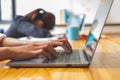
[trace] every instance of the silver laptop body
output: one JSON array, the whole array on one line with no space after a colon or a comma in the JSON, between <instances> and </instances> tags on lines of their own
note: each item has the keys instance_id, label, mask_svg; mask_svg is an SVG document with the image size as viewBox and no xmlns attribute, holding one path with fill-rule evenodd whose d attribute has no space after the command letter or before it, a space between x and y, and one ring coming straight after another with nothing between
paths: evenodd
<instances>
[{"instance_id":1,"label":"silver laptop body","mask_svg":"<svg viewBox=\"0 0 120 80\"><path fill-rule=\"evenodd\" d=\"M102 0L102 1L100 0L100 3L98 9L96 13L96 15L92 24L88 37L85 44L85 48L83 49L75 50L74 49L72 54L68 54L63 51L59 50L60 51L57 51L59 55L59 57L55 59L49 60L48 60L43 56L38 56L32 59L26 60L15 61L11 61L7 63L7 66L14 67L89 67L90 64L93 58L95 51L96 48L102 32L103 28L109 12L111 8L113 1L114 0Z\"/></svg>"}]
</instances>

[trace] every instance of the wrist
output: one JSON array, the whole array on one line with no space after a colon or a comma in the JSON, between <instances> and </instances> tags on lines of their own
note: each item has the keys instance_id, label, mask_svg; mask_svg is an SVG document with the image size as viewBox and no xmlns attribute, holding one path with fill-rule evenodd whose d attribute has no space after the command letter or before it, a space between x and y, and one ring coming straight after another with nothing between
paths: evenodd
<instances>
[{"instance_id":1,"label":"wrist","mask_svg":"<svg viewBox=\"0 0 120 80\"><path fill-rule=\"evenodd\" d=\"M11 60L12 59L13 59L18 55L16 54L18 50L17 48L19 47L7 47L6 51L8 51L6 53L7 57L6 58Z\"/></svg>"},{"instance_id":2,"label":"wrist","mask_svg":"<svg viewBox=\"0 0 120 80\"><path fill-rule=\"evenodd\" d=\"M3 52L4 56L3 56L5 60L14 58L15 56L16 58L17 48L18 47L4 47Z\"/></svg>"},{"instance_id":3,"label":"wrist","mask_svg":"<svg viewBox=\"0 0 120 80\"><path fill-rule=\"evenodd\" d=\"M10 54L9 49L9 47L1 47L0 50L0 60L5 60L9 59Z\"/></svg>"}]
</instances>

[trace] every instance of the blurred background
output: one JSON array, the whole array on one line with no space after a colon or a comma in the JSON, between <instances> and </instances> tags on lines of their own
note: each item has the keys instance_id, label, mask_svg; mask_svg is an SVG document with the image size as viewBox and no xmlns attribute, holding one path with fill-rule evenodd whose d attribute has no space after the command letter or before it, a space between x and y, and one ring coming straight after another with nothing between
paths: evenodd
<instances>
[{"instance_id":1,"label":"blurred background","mask_svg":"<svg viewBox=\"0 0 120 80\"><path fill-rule=\"evenodd\" d=\"M70 16L70 13L73 13L78 15L81 14L86 14L85 25L91 25L95 15L97 8L99 4L99 1L104 2L104 0L0 0L0 28L3 28L5 32L7 30L12 20L14 19L15 15L24 15L36 9L37 8L41 8L45 9L45 10L53 13L54 15L55 13L56 21L56 26L59 27L63 26L65 27L67 22L66 19L69 14ZM120 1L118 0L114 0L114 2L111 10L106 24L109 26L113 25L118 26L120 25L120 18L119 13L120 15L120 9L119 11L120 7ZM119 28L115 29L118 30L118 29Z\"/></svg>"}]
</instances>

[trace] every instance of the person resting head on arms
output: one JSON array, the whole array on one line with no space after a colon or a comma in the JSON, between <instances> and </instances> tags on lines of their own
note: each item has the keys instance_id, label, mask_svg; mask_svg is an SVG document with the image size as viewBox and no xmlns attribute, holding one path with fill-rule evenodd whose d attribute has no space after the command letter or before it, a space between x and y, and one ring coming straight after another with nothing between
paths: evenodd
<instances>
[{"instance_id":1,"label":"person resting head on arms","mask_svg":"<svg viewBox=\"0 0 120 80\"><path fill-rule=\"evenodd\" d=\"M55 51L54 47L60 46L67 52L65 53L70 53L68 54L72 53L72 49L71 46L68 41L65 37L60 37L59 39L51 41L45 42L33 42L21 41L17 39L13 38L7 37L3 34L0 34L0 61L5 60L19 60L30 59L35 57L39 55L43 55L44 56L48 59L51 59L51 57L57 58L58 56L57 52Z\"/></svg>"},{"instance_id":2,"label":"person resting head on arms","mask_svg":"<svg viewBox=\"0 0 120 80\"><path fill-rule=\"evenodd\" d=\"M51 13L46 11L45 10L40 8L41 9L37 9L29 13L24 16L20 16L20 15L15 17L15 18L12 22L10 27L5 34L9 37L19 38L22 37L29 36L41 38L50 37L51 35L49 31L53 29L55 25L55 18L54 14Z\"/></svg>"}]
</instances>

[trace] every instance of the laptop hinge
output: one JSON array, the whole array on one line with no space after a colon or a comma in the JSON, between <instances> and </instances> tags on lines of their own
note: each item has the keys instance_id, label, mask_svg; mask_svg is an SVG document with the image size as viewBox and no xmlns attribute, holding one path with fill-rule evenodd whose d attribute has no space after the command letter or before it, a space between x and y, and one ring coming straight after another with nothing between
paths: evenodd
<instances>
[{"instance_id":1,"label":"laptop hinge","mask_svg":"<svg viewBox=\"0 0 120 80\"><path fill-rule=\"evenodd\" d=\"M91 57L84 49L83 52L85 55L84 56L87 60L89 63L91 61Z\"/></svg>"}]
</instances>

